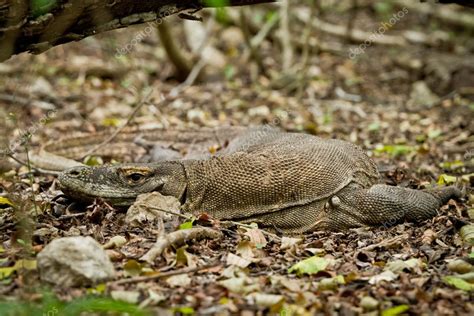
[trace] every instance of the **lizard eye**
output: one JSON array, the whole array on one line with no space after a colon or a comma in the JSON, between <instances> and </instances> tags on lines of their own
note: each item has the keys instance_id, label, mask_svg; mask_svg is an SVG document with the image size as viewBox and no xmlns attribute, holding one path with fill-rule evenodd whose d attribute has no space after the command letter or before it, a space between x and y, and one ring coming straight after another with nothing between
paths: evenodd
<instances>
[{"instance_id":1,"label":"lizard eye","mask_svg":"<svg viewBox=\"0 0 474 316\"><path fill-rule=\"evenodd\" d=\"M140 173L133 173L128 175L128 179L134 182L138 182L145 178L145 175L144 175Z\"/></svg>"}]
</instances>

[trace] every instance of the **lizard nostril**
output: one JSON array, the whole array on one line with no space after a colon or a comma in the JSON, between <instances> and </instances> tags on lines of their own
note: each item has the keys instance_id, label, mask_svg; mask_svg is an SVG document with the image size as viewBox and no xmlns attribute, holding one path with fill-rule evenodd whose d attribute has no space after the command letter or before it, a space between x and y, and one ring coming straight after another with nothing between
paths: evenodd
<instances>
[{"instance_id":1,"label":"lizard nostril","mask_svg":"<svg viewBox=\"0 0 474 316\"><path fill-rule=\"evenodd\" d=\"M81 174L80 173L78 170L74 169L72 171L71 169L68 173L68 175L73 177L77 177Z\"/></svg>"}]
</instances>

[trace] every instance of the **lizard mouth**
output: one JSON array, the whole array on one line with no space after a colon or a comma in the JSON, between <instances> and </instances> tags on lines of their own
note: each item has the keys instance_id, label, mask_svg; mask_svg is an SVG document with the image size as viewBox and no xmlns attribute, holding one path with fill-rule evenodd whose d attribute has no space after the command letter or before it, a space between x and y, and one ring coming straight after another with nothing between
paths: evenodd
<instances>
[{"instance_id":1,"label":"lizard mouth","mask_svg":"<svg viewBox=\"0 0 474 316\"><path fill-rule=\"evenodd\" d=\"M102 200L114 206L129 206L135 201L136 195L125 194L125 192L121 192L120 194L113 194L112 190L106 188L106 187L97 185L92 182L87 182L81 179L80 169L74 168L64 172L59 177L59 187L64 194L69 198L77 201L90 203L98 199Z\"/></svg>"},{"instance_id":2,"label":"lizard mouth","mask_svg":"<svg viewBox=\"0 0 474 316\"><path fill-rule=\"evenodd\" d=\"M101 196L89 194L85 192L76 190L78 189L73 189L60 185L61 191L69 198L76 201L88 203L92 203L96 200L102 200L114 206L123 207L132 205L136 199L136 197L129 197L131 198L123 197L119 197Z\"/></svg>"}]
</instances>

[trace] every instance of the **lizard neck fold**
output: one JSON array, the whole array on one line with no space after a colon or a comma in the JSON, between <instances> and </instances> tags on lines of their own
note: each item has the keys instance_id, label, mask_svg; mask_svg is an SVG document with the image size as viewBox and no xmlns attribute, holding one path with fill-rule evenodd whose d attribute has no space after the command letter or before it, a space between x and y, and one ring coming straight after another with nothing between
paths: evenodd
<instances>
[{"instance_id":1,"label":"lizard neck fold","mask_svg":"<svg viewBox=\"0 0 474 316\"><path fill-rule=\"evenodd\" d=\"M163 182L162 189L158 191L164 195L173 196L182 202L185 202L185 195L187 187L187 179L186 175L185 166L181 162L175 161L170 161L168 162L159 163L156 171L158 177L163 177Z\"/></svg>"}]
</instances>

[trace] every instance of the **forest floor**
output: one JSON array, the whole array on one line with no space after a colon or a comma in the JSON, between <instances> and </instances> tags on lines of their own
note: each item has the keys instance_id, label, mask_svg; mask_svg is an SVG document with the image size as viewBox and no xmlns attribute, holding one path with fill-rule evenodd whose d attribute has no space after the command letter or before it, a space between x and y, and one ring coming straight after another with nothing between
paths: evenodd
<instances>
[{"instance_id":1,"label":"forest floor","mask_svg":"<svg viewBox=\"0 0 474 316\"><path fill-rule=\"evenodd\" d=\"M272 312L282 315L327 314L351 315L364 313L371 315L428 314L452 315L473 314L474 268L473 231L461 235L460 230L474 219L474 54L473 30L385 2L385 6L368 1L358 9L353 27L370 32L375 31L395 14L405 12L385 34L396 36L410 33L420 44L408 41L400 45L361 44L313 29L305 36L308 25L300 21L292 26L304 44L294 44L294 57L291 69L283 73L278 35L268 36L257 50L265 67L260 69L246 50L243 31L229 21L210 25L208 63L205 81L171 93L179 83L173 79L173 67L167 59L154 29L140 43L132 42L147 26L133 27L52 49L41 55L19 55L0 65L0 129L19 156L44 144L80 132L92 133L122 126L147 94L148 100L133 119L132 124L162 127L186 127L236 125L249 126L264 125L350 141L364 148L379 166L383 183L413 188L456 183L464 187L465 197L441 207L438 216L424 222L355 229L345 232L317 232L294 238L277 238L261 234L260 230L233 226L225 229L223 240L188 241L186 246L166 251L153 267L138 261L156 239L156 226L129 227L124 221L125 213L98 202L78 212L52 202L59 193L56 177L29 171L28 167L0 165L0 297L3 302L27 301L16 312L60 312L81 297L110 297L140 306L151 313L216 314L242 313L248 315ZM56 237L90 235L102 245L119 235L126 238L126 244L107 250L121 279L195 267L193 272L136 283L78 288L49 287L40 280L34 256ZM320 18L345 28L354 13L340 4ZM186 47L182 20L171 18L176 41ZM269 9L256 9L252 16L253 24L260 25L269 19ZM140 311L108 303L107 308L135 313ZM298 5L294 18L304 19L306 8ZM82 303L85 310L95 310L93 299ZM14 307L0 304L0 311L12 312ZM20 144L25 132L31 135L26 144ZM219 262L216 266L199 269L212 262ZM54 292L62 302L48 298ZM117 58L117 47L121 47L122 56Z\"/></svg>"}]
</instances>

